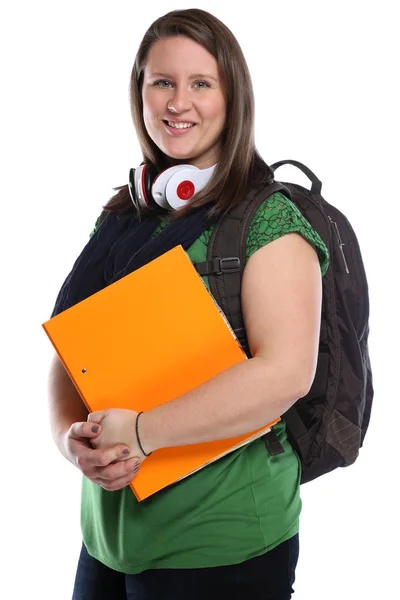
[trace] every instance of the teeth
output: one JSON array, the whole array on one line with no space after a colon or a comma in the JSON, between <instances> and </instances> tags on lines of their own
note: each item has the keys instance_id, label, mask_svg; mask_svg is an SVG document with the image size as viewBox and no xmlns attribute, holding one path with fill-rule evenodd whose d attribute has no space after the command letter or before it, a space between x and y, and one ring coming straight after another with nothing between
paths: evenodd
<instances>
[{"instance_id":1,"label":"teeth","mask_svg":"<svg viewBox=\"0 0 400 600\"><path fill-rule=\"evenodd\" d=\"M192 127L195 124L191 123L175 123L168 121L168 125L171 127L179 129L183 129Z\"/></svg>"}]
</instances>

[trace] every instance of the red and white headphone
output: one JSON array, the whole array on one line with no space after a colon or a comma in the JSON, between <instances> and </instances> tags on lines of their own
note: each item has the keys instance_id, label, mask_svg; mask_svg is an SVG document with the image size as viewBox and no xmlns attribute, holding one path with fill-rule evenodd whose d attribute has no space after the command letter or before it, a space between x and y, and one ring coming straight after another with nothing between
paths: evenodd
<instances>
[{"instance_id":1,"label":"red and white headphone","mask_svg":"<svg viewBox=\"0 0 400 600\"><path fill-rule=\"evenodd\" d=\"M181 208L191 199L193 195L203 189L209 181L215 169L216 165L203 170L188 164L177 165L169 168L159 173L156 169L154 165L144 164L135 169L130 169L129 176L129 189L132 201L135 206L151 208L157 205L166 210L172 210Z\"/></svg>"}]
</instances>

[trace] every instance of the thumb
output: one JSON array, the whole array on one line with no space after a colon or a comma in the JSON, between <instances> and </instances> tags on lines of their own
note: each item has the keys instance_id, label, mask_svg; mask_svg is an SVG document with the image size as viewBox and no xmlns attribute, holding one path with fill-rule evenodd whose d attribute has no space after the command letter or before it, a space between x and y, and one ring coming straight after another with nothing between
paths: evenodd
<instances>
[{"instance_id":1,"label":"thumb","mask_svg":"<svg viewBox=\"0 0 400 600\"><path fill-rule=\"evenodd\" d=\"M101 426L95 425L91 423L85 422L77 422L72 424L69 430L69 436L74 439L89 438L93 438L101 433Z\"/></svg>"},{"instance_id":2,"label":"thumb","mask_svg":"<svg viewBox=\"0 0 400 600\"><path fill-rule=\"evenodd\" d=\"M101 424L102 420L107 416L107 411L102 410L104 411L98 411L90 413L87 418L87 421L92 423Z\"/></svg>"}]
</instances>

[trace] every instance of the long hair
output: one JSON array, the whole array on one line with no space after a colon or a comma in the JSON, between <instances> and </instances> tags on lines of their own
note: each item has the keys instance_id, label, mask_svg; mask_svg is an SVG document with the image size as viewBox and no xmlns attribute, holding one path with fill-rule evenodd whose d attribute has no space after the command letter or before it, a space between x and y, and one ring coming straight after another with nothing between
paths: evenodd
<instances>
[{"instance_id":1,"label":"long hair","mask_svg":"<svg viewBox=\"0 0 400 600\"><path fill-rule=\"evenodd\" d=\"M166 155L158 148L147 133L143 118L142 86L147 57L150 49L155 42L176 36L185 36L195 41L208 51L217 60L226 102L226 123L221 135L221 151L217 166L210 181L204 189L194 195L186 207L173 212L172 220L182 218L195 209L212 202L210 214L224 212L238 203L245 197L250 188L262 186L273 179L273 171L263 160L255 147L254 134L254 99L252 83L247 64L239 44L230 30L218 19L209 13L199 9L175 10L157 19L146 32L138 50L132 71L129 85L131 114L141 148L144 162L153 164L160 171L168 167ZM104 207L106 211L123 212L133 209L128 184L114 189L117 193L112 197Z\"/></svg>"}]
</instances>

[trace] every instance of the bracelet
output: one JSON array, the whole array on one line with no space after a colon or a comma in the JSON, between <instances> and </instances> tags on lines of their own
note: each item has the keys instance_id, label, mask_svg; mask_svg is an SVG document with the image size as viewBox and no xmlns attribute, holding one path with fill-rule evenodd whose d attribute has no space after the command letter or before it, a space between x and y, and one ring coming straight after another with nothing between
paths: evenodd
<instances>
[{"instance_id":1,"label":"bracelet","mask_svg":"<svg viewBox=\"0 0 400 600\"><path fill-rule=\"evenodd\" d=\"M151 455L153 453L146 453L144 450L140 441L138 428L139 418L142 413L143 415L143 411L142 411L138 413L136 420L136 432L137 442L141 451L143 454L143 455L147 457Z\"/></svg>"}]
</instances>

